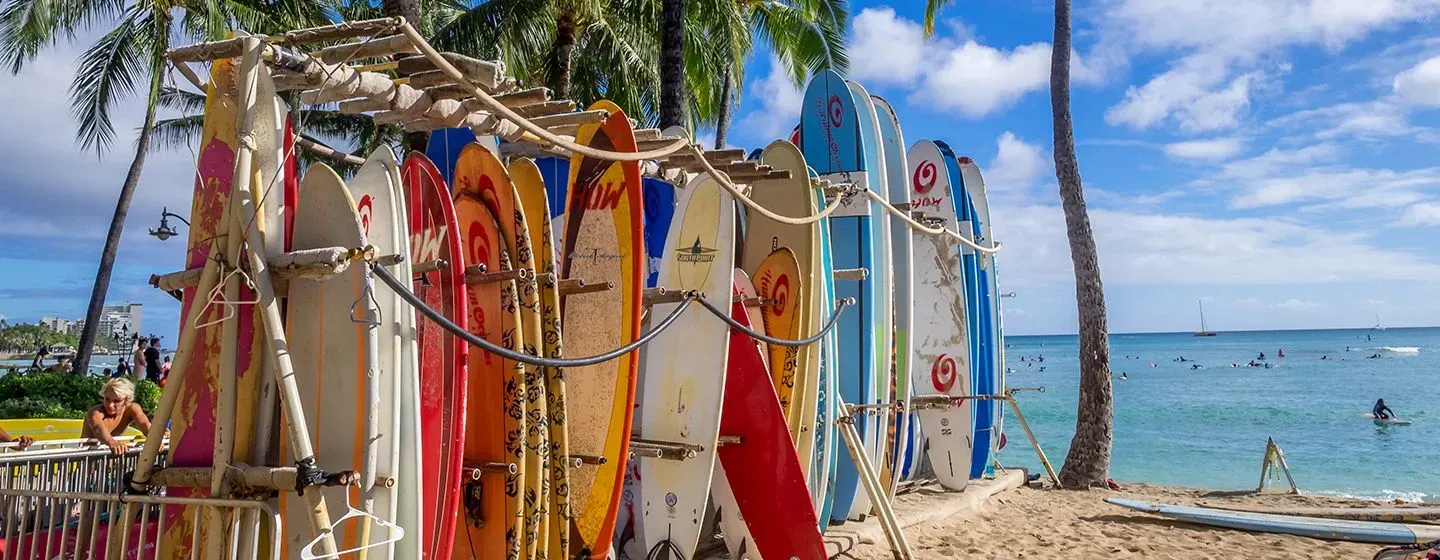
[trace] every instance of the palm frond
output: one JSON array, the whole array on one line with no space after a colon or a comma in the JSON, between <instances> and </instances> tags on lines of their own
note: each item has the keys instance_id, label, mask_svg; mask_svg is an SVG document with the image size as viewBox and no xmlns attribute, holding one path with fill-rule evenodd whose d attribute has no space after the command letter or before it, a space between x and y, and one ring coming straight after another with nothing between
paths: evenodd
<instances>
[{"instance_id":1,"label":"palm frond","mask_svg":"<svg viewBox=\"0 0 1440 560\"><path fill-rule=\"evenodd\" d=\"M180 150L193 145L202 135L204 120L204 115L190 115L157 121L150 139L150 148L155 149Z\"/></svg>"},{"instance_id":2,"label":"palm frond","mask_svg":"<svg viewBox=\"0 0 1440 560\"><path fill-rule=\"evenodd\" d=\"M17 73L45 47L52 46L62 39L74 39L77 32L85 29L97 22L116 17L125 12L126 0L10 0L0 11L0 63L9 69L12 74Z\"/></svg>"},{"instance_id":3,"label":"palm frond","mask_svg":"<svg viewBox=\"0 0 1440 560\"><path fill-rule=\"evenodd\" d=\"M205 109L206 95L189 91L176 87L167 86L162 88L158 99L160 107L176 111L184 115L202 115Z\"/></svg>"},{"instance_id":4,"label":"palm frond","mask_svg":"<svg viewBox=\"0 0 1440 560\"><path fill-rule=\"evenodd\" d=\"M923 24L924 34L926 38L932 37L934 33L934 26L937 14L945 6L951 4L955 0L926 0L926 7L924 20Z\"/></svg>"},{"instance_id":5,"label":"palm frond","mask_svg":"<svg viewBox=\"0 0 1440 560\"><path fill-rule=\"evenodd\" d=\"M151 18L151 14L136 5L107 33L86 50L77 63L77 74L70 87L71 111L79 124L77 136L82 148L103 152L115 138L109 110L119 98L133 94L137 81L149 78L149 73L164 71L157 64L156 51L164 48L164 44L158 44L155 32L158 23Z\"/></svg>"}]
</instances>

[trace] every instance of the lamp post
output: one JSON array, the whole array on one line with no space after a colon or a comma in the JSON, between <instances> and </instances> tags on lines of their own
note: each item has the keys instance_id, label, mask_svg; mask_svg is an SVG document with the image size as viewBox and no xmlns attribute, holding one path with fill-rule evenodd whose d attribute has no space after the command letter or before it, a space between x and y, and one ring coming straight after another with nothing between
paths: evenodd
<instances>
[{"instance_id":1,"label":"lamp post","mask_svg":"<svg viewBox=\"0 0 1440 560\"><path fill-rule=\"evenodd\" d=\"M149 229L149 235L156 237L162 241L168 240L170 237L178 235L180 233L168 223L168 218L173 217L179 220L187 226L191 224L183 217L177 214L168 212L168 207L163 207L161 221L159 227L154 229Z\"/></svg>"}]
</instances>

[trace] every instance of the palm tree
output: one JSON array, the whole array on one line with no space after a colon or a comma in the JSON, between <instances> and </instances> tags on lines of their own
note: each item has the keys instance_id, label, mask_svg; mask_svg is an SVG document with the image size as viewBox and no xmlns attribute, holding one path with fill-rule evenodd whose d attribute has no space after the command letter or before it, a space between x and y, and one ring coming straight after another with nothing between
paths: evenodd
<instances>
[{"instance_id":1,"label":"palm tree","mask_svg":"<svg viewBox=\"0 0 1440 560\"><path fill-rule=\"evenodd\" d=\"M926 0L926 7L923 25L924 33L926 38L932 37L934 33L934 25L936 16L941 9L945 6L950 4L955 0Z\"/></svg>"},{"instance_id":2,"label":"palm tree","mask_svg":"<svg viewBox=\"0 0 1440 560\"><path fill-rule=\"evenodd\" d=\"M232 25L245 26L280 18L292 23L318 21L322 18L318 4L240 0L171 3L157 0L137 0L133 3L80 0L27 1L7 0L0 9L0 62L16 75L44 49L87 28L96 22L111 21L114 26L82 54L70 92L72 111L79 122L77 135L82 147L103 154L115 137L109 109L122 97L131 95L140 81L145 80L146 111L133 158L119 193L99 264L75 361L75 371L86 371L131 199L144 166L154 126L165 68L164 54L175 37L201 40L222 38Z\"/></svg>"},{"instance_id":3,"label":"palm tree","mask_svg":"<svg viewBox=\"0 0 1440 560\"><path fill-rule=\"evenodd\" d=\"M1112 391L1109 362L1108 326L1097 251L1087 212L1075 148L1069 89L1071 35L1070 0L1056 0L1051 72L1051 87L1055 166L1074 270L1079 324L1080 383L1075 433L1060 474L1061 483L1068 488L1105 486L1112 449Z\"/></svg>"},{"instance_id":4,"label":"palm tree","mask_svg":"<svg viewBox=\"0 0 1440 560\"><path fill-rule=\"evenodd\" d=\"M845 0L814 0L749 2L741 0L733 3L740 9L741 29L728 29L724 39L707 42L709 49L724 62L720 86L713 90L695 89L691 91L717 91L719 96L716 102L716 149L724 147L733 105L739 99L735 84L743 83L745 65L753 50L752 36L759 37L776 57L797 87L803 86L813 73L828 69L843 73L847 71L849 60L845 44L848 16Z\"/></svg>"}]
</instances>

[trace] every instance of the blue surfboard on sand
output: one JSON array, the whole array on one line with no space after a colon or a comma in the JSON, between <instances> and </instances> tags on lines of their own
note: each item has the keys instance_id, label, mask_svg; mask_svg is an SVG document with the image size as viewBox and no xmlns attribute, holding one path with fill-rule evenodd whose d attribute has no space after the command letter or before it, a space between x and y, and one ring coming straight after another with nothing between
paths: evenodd
<instances>
[{"instance_id":1,"label":"blue surfboard on sand","mask_svg":"<svg viewBox=\"0 0 1440 560\"><path fill-rule=\"evenodd\" d=\"M847 84L839 75L831 71L817 73L807 87L802 108L800 146L807 162L822 178L865 182L866 162L862 150L856 103ZM874 379L875 309L873 282L868 275L864 280L836 280L833 284L836 299L855 298L857 305L843 313L836 330L836 347L838 351L838 394L849 404L875 403ZM833 269L871 268L873 248L871 221L865 205L847 204L858 207L859 212L841 210L829 220L830 246ZM833 501L830 519L842 521L848 517L860 492L858 469L845 453L840 459L831 493ZM874 438L874 421L868 414L856 417L856 426L862 438Z\"/></svg>"},{"instance_id":2,"label":"blue surfboard on sand","mask_svg":"<svg viewBox=\"0 0 1440 560\"><path fill-rule=\"evenodd\" d=\"M1147 502L1111 497L1106 502L1133 510L1154 514L1185 522L1256 532L1296 535L1319 539L1385 544L1418 544L1440 539L1440 526L1332 519L1246 512L1166 504L1152 504Z\"/></svg>"}]
</instances>

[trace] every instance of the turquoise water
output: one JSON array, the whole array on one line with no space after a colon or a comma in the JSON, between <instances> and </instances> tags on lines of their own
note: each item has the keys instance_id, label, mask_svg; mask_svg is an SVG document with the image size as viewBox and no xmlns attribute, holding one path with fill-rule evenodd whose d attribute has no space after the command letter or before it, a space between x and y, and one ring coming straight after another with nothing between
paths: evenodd
<instances>
[{"instance_id":1,"label":"turquoise water","mask_svg":"<svg viewBox=\"0 0 1440 560\"><path fill-rule=\"evenodd\" d=\"M1225 489L1255 488L1267 437L1273 437L1281 447L1302 492L1373 499L1440 502L1440 328L1399 328L1382 331L1355 330L1228 332L1215 337L1194 337L1189 333L1112 335L1110 339L1114 387L1115 437L1110 475L1117 480ZM1056 469L1060 467L1073 434L1078 382L1077 339L1073 336L1018 336L1006 338L1009 387L1046 387L1046 393L1018 392L1019 404ZM1040 468L1013 414L1007 411L1008 446L999 457L1002 463ZM1376 398L1383 398L1399 417L1413 421L1412 426L1380 426L1360 415L1368 413ZM1263 351L1272 369L1243 367ZM1174 362L1179 355L1194 362ZM1274 357L1283 348L1286 358Z\"/></svg>"}]
</instances>

